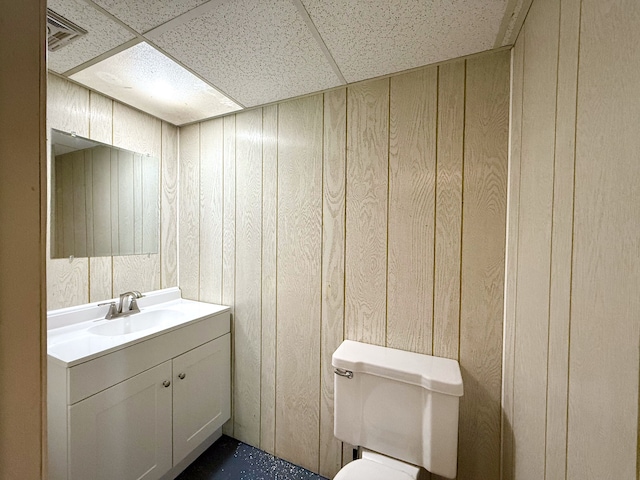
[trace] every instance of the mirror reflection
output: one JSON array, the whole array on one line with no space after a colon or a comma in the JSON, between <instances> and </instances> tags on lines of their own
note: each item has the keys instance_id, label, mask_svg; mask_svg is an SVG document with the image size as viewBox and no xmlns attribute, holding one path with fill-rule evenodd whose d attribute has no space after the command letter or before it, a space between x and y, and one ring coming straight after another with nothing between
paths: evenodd
<instances>
[{"instance_id":1,"label":"mirror reflection","mask_svg":"<svg viewBox=\"0 0 640 480\"><path fill-rule=\"evenodd\" d=\"M51 174L51 258L86 257L158 253L159 249L159 204L160 170L159 159L97 142L71 134L52 129L51 154L52 163Z\"/></svg>"}]
</instances>

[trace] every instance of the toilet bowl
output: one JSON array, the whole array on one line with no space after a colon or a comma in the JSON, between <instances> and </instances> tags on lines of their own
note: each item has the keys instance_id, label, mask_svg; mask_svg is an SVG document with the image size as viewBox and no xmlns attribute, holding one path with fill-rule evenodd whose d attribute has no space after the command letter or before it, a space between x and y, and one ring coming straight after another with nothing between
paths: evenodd
<instances>
[{"instance_id":1,"label":"toilet bowl","mask_svg":"<svg viewBox=\"0 0 640 480\"><path fill-rule=\"evenodd\" d=\"M333 480L417 480L419 473L419 467L396 460L374 452L364 450L360 459L351 462L341 469Z\"/></svg>"}]
</instances>

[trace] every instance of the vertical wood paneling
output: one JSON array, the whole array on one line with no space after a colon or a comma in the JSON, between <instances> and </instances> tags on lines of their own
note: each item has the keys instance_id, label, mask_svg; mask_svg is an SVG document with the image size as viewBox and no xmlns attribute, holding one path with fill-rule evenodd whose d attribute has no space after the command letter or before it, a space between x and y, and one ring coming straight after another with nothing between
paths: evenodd
<instances>
[{"instance_id":1,"label":"vertical wood paneling","mask_svg":"<svg viewBox=\"0 0 640 480\"><path fill-rule=\"evenodd\" d=\"M89 117L89 138L93 140L107 144L112 144L113 138L113 101L95 92L89 91L89 104L90 108Z\"/></svg>"},{"instance_id":2,"label":"vertical wood paneling","mask_svg":"<svg viewBox=\"0 0 640 480\"><path fill-rule=\"evenodd\" d=\"M580 1L576 0L563 0L560 7L560 29L558 59L558 78L556 112L555 157L553 199L551 270L549 310L549 334L547 402L546 455L545 474L547 479L564 478L566 470L566 442L567 438L569 334L571 287L571 274L575 145L575 132Z\"/></svg>"},{"instance_id":3,"label":"vertical wood paneling","mask_svg":"<svg viewBox=\"0 0 640 480\"><path fill-rule=\"evenodd\" d=\"M117 202L115 206L118 213L116 219L118 226L118 237L119 247L118 251L123 255L130 255L135 253L135 240L134 219L135 211L129 207L133 205L134 193L134 155L128 152L119 151L116 160L118 178L117 191Z\"/></svg>"},{"instance_id":4,"label":"vertical wood paneling","mask_svg":"<svg viewBox=\"0 0 640 480\"><path fill-rule=\"evenodd\" d=\"M320 439L320 457L319 474L332 479L342 466L341 442L333 436L334 375L331 359L333 353L338 347L344 338L344 312L345 206L346 127L346 88L324 93L323 186L322 290L321 360Z\"/></svg>"},{"instance_id":5,"label":"vertical wood paneling","mask_svg":"<svg viewBox=\"0 0 640 480\"><path fill-rule=\"evenodd\" d=\"M160 288L159 265L159 257L156 253L155 254L139 255L117 256L113 256L113 294L116 296L127 291L138 290L142 292L156 290Z\"/></svg>"},{"instance_id":6,"label":"vertical wood paneling","mask_svg":"<svg viewBox=\"0 0 640 480\"><path fill-rule=\"evenodd\" d=\"M531 6L525 32L523 104L521 151L522 159L521 170L517 280L516 328L515 349L518 353L515 363L514 389L515 477L525 479L545 478L545 443L548 339L553 191L555 140L555 124L558 36L547 35L547 28L557 32L559 24L559 3L552 0L538 0Z\"/></svg>"},{"instance_id":7,"label":"vertical wood paneling","mask_svg":"<svg viewBox=\"0 0 640 480\"><path fill-rule=\"evenodd\" d=\"M236 219L235 292L235 315L234 328L236 357L234 379L234 437L251 445L258 446L260 441L260 388L261 366L261 284L262 164L262 109L256 109L236 115L236 210L239 214Z\"/></svg>"},{"instance_id":8,"label":"vertical wood paneling","mask_svg":"<svg viewBox=\"0 0 640 480\"><path fill-rule=\"evenodd\" d=\"M344 337L424 351L457 358L459 341L468 399L461 417L460 479L497 478L499 459L502 303L506 194L506 162L508 107L508 53L478 56L467 79L464 61L349 87L224 118L222 272L222 302L233 306L233 420L223 431L332 478L353 452L333 437L333 379L331 356ZM467 140L464 190L466 223L462 229L463 148ZM387 280L394 295L393 319L387 317ZM471 90L471 117L465 118L465 80ZM461 269L463 273L462 331L459 327ZM387 275L387 248L394 256ZM200 217L201 228L212 219ZM412 288L415 297L402 300Z\"/></svg>"},{"instance_id":9,"label":"vertical wood paneling","mask_svg":"<svg viewBox=\"0 0 640 480\"><path fill-rule=\"evenodd\" d=\"M159 159L163 149L163 191L169 188L172 193L163 202L163 211L166 205L173 205L173 214L164 215L160 227L168 232L163 243L163 265L173 265L165 276L174 278L162 286L177 285L175 230L177 223L175 191L177 168L177 128L166 124L168 128L163 132L158 119L113 101L54 75L49 75L48 100L48 121L50 127L92 138L98 141L135 151L150 154ZM49 248L47 254L48 309L65 307L110 298L121 288L148 290L159 288L160 262L153 255L137 259L123 257L116 260L109 256L74 259L71 263L68 259L50 259ZM88 192L87 204L106 211L112 208L112 200L117 198L113 193L117 192L119 176L114 161L112 166L110 157L91 162L91 167L85 162L85 183L93 182L94 189ZM100 215L93 215L86 234L89 243L96 248L98 255L110 255L112 238L117 246L120 233L120 221L116 215L106 224L102 223ZM113 178L106 190L98 187L97 178ZM142 242L153 242L153 233L146 241L143 233ZM115 292L112 283L112 275L117 276ZM163 137L173 130L173 139Z\"/></svg>"},{"instance_id":10,"label":"vertical wood paneling","mask_svg":"<svg viewBox=\"0 0 640 480\"><path fill-rule=\"evenodd\" d=\"M47 122L49 128L54 128L69 133L74 132L78 135L88 137L90 132L89 123L89 90L55 75L48 75L47 94Z\"/></svg>"},{"instance_id":11,"label":"vertical wood paneling","mask_svg":"<svg viewBox=\"0 0 640 480\"><path fill-rule=\"evenodd\" d=\"M72 251L75 256L86 257L88 253L87 242L87 214L86 207L87 187L85 181L85 152L73 152L71 155L72 162L73 178L72 194L73 192L73 215L72 219L73 225L73 229L74 247Z\"/></svg>"},{"instance_id":12,"label":"vertical wood paneling","mask_svg":"<svg viewBox=\"0 0 640 480\"><path fill-rule=\"evenodd\" d=\"M236 171L235 167L236 161L235 148L236 142L235 115L224 117L223 122L224 145L223 170L224 183L223 188L224 195L223 200L223 242L222 303L231 307L231 328L232 338L235 338L235 312L234 308L235 302L235 244L236 232L235 228L236 210L235 194L236 190ZM233 341L231 346L232 364L231 384L232 388L232 399L231 418L223 427L223 432L228 435L233 435L234 413L234 405L233 398L235 370L235 346Z\"/></svg>"},{"instance_id":13,"label":"vertical wood paneling","mask_svg":"<svg viewBox=\"0 0 640 480\"><path fill-rule=\"evenodd\" d=\"M438 66L438 124L436 182L435 252L433 314L433 355L454 359L458 360L458 347L460 312L460 259L462 216L462 178L464 129L465 61L459 61Z\"/></svg>"},{"instance_id":14,"label":"vertical wood paneling","mask_svg":"<svg viewBox=\"0 0 640 480\"><path fill-rule=\"evenodd\" d=\"M118 102L114 102L113 109L113 131L114 145L139 153L157 158L161 158L162 144L162 129L160 120L147 114L140 112ZM160 264L159 253L149 255L138 255L127 257L113 257L113 286L114 294L118 294L128 290L134 289L142 291L154 290L160 288Z\"/></svg>"},{"instance_id":15,"label":"vertical wood paneling","mask_svg":"<svg viewBox=\"0 0 640 480\"><path fill-rule=\"evenodd\" d=\"M143 188L143 181L142 160L140 155L133 155L133 222L134 244L134 253L138 254L142 253L143 243L143 221L144 216L143 207L143 198L142 194Z\"/></svg>"},{"instance_id":16,"label":"vertical wood paneling","mask_svg":"<svg viewBox=\"0 0 640 480\"><path fill-rule=\"evenodd\" d=\"M113 282L112 275L113 266L112 265L112 257L108 256L102 257L89 257L89 275L90 279L89 302L93 302L105 300L113 298L115 294L112 287Z\"/></svg>"},{"instance_id":17,"label":"vertical wood paneling","mask_svg":"<svg viewBox=\"0 0 640 480\"><path fill-rule=\"evenodd\" d=\"M89 91L79 86L54 75L49 75L47 87L47 127L61 130L67 132L74 132L85 137L89 135ZM88 302L88 260L84 258L77 258L71 261L67 259L50 259L50 222L47 222L47 310L55 309ZM50 167L47 168L50 176Z\"/></svg>"},{"instance_id":18,"label":"vertical wood paneling","mask_svg":"<svg viewBox=\"0 0 640 480\"><path fill-rule=\"evenodd\" d=\"M633 0L606 2L583 0L582 5L577 103L574 240L571 310L567 479L634 478L637 473L638 441L638 382L640 322L640 296L637 289L640 282L640 206L638 191L640 175L638 123L640 118L640 59L637 54L637 46L640 42L640 4Z\"/></svg>"},{"instance_id":19,"label":"vertical wood paneling","mask_svg":"<svg viewBox=\"0 0 640 480\"><path fill-rule=\"evenodd\" d=\"M321 94L307 98L281 103L278 110L278 161L277 282L277 351L276 406L276 455L315 471L319 468L319 433L321 286L322 254L322 156L323 98Z\"/></svg>"},{"instance_id":20,"label":"vertical wood paneling","mask_svg":"<svg viewBox=\"0 0 640 480\"><path fill-rule=\"evenodd\" d=\"M274 105L263 108L263 188L262 211L262 337L261 380L261 431L260 448L270 453L275 453L276 397L276 320L277 316L276 307L277 210L278 176L278 106Z\"/></svg>"},{"instance_id":21,"label":"vertical wood paneling","mask_svg":"<svg viewBox=\"0 0 640 480\"><path fill-rule=\"evenodd\" d=\"M180 268L179 284L184 298L197 300L199 295L199 233L200 195L199 191L200 185L199 177L200 169L200 124L194 124L180 129L179 158L180 165L179 172L179 241L178 260Z\"/></svg>"},{"instance_id":22,"label":"vertical wood paneling","mask_svg":"<svg viewBox=\"0 0 640 480\"><path fill-rule=\"evenodd\" d=\"M387 223L388 165L389 109L389 78L348 86L347 121L346 235L345 288L346 295L345 326L346 338L384 346L386 342Z\"/></svg>"},{"instance_id":23,"label":"vertical wood paneling","mask_svg":"<svg viewBox=\"0 0 640 480\"><path fill-rule=\"evenodd\" d=\"M199 248L200 252L199 277L199 299L206 302L221 303L222 299L222 259L223 173L223 119L215 119L200 124L200 218L199 222L200 228Z\"/></svg>"},{"instance_id":24,"label":"vertical wood paneling","mask_svg":"<svg viewBox=\"0 0 640 480\"><path fill-rule=\"evenodd\" d=\"M147 252L160 253L160 208L161 202L160 198L161 192L161 160L158 158L145 156L141 158L142 182L142 248L141 252Z\"/></svg>"},{"instance_id":25,"label":"vertical wood paneling","mask_svg":"<svg viewBox=\"0 0 640 480\"><path fill-rule=\"evenodd\" d=\"M465 392L460 408L459 455L458 479L497 479L499 475L500 433L500 418L504 258L509 96L509 52L503 51L467 60L464 166L461 313L460 340L460 356Z\"/></svg>"},{"instance_id":26,"label":"vertical wood paneling","mask_svg":"<svg viewBox=\"0 0 640 480\"><path fill-rule=\"evenodd\" d=\"M520 173L521 167L522 104L524 61L525 26L512 52L511 114L510 123L510 148L508 198L507 213L507 239L505 257L506 266L505 275L505 301L503 359L503 394L502 398L503 410L502 429L501 476L502 480L512 480L514 476L514 434L513 429L514 407L514 387L515 339L518 251Z\"/></svg>"},{"instance_id":27,"label":"vertical wood paneling","mask_svg":"<svg viewBox=\"0 0 640 480\"><path fill-rule=\"evenodd\" d=\"M389 192L388 220L387 346L425 354L432 354L434 247L436 136L438 89L438 67L433 67L390 78Z\"/></svg>"},{"instance_id":28,"label":"vertical wood paneling","mask_svg":"<svg viewBox=\"0 0 640 480\"><path fill-rule=\"evenodd\" d=\"M177 211L178 161L178 128L168 123L162 121L161 130L162 128L161 187L160 246L161 268L161 289L178 285L177 270L177 232L178 218Z\"/></svg>"},{"instance_id":29,"label":"vertical wood paneling","mask_svg":"<svg viewBox=\"0 0 640 480\"><path fill-rule=\"evenodd\" d=\"M110 224L107 220L106 212L110 204L110 190L107 183L95 180L110 178L110 158L100 157L97 161L96 156L98 149L94 149L91 174L93 184L92 197L93 208L103 212L102 216L98 213L94 216L94 220L92 233L93 255L106 255L89 257L89 301L94 302L113 298L112 285L112 269ZM113 101L95 92L89 92L90 113L89 138L108 144L112 144L113 136Z\"/></svg>"}]
</instances>

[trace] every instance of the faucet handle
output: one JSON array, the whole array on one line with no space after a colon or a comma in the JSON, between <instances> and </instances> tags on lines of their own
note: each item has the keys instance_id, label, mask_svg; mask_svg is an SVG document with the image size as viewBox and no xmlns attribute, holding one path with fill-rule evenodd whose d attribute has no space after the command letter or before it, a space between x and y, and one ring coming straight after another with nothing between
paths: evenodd
<instances>
[{"instance_id":1,"label":"faucet handle","mask_svg":"<svg viewBox=\"0 0 640 480\"><path fill-rule=\"evenodd\" d=\"M109 308L104 318L107 319L111 319L115 316L117 316L117 313L116 302L111 301L113 302L107 302L98 304L98 307L99 306L109 305Z\"/></svg>"}]
</instances>

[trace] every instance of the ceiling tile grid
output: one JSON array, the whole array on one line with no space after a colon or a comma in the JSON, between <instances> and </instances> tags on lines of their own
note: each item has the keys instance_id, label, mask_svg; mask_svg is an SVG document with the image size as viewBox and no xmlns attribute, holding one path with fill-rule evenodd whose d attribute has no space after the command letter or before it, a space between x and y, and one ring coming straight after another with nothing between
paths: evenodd
<instances>
[{"instance_id":1,"label":"ceiling tile grid","mask_svg":"<svg viewBox=\"0 0 640 480\"><path fill-rule=\"evenodd\" d=\"M352 1L346 0L302 0L313 22L347 81L353 82L397 72L470 54L493 48L507 4L507 0L387 0Z\"/></svg>"},{"instance_id":2,"label":"ceiling tile grid","mask_svg":"<svg viewBox=\"0 0 640 480\"><path fill-rule=\"evenodd\" d=\"M63 73L96 57L134 38L134 34L111 19L106 17L88 4L81 0L48 0L48 7L52 10L85 29L88 33L78 38L58 51L48 53L48 69L58 73Z\"/></svg>"},{"instance_id":3,"label":"ceiling tile grid","mask_svg":"<svg viewBox=\"0 0 640 480\"><path fill-rule=\"evenodd\" d=\"M150 37L154 43L227 94L245 106L255 106L330 88L341 84L324 54L292 2L288 0L229 0L216 2L215 8L183 23L178 23Z\"/></svg>"},{"instance_id":4,"label":"ceiling tile grid","mask_svg":"<svg viewBox=\"0 0 640 480\"><path fill-rule=\"evenodd\" d=\"M144 33L208 1L209 0L137 0L133 1L129 0L92 0L97 4L139 33Z\"/></svg>"}]
</instances>

